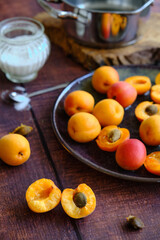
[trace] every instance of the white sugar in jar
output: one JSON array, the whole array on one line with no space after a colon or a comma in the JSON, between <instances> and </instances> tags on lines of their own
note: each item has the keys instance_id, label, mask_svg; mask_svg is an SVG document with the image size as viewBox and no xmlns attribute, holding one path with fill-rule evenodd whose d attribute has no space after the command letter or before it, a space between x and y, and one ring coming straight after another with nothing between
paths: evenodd
<instances>
[{"instance_id":1,"label":"white sugar in jar","mask_svg":"<svg viewBox=\"0 0 160 240\"><path fill-rule=\"evenodd\" d=\"M50 43L47 37L44 33L44 29L43 25L39 22L31 18L23 17L14 17L0 22L0 69L5 73L7 78L11 81L17 83L25 83L30 81L36 78L39 70L43 67L49 55L50 51Z\"/></svg>"}]
</instances>

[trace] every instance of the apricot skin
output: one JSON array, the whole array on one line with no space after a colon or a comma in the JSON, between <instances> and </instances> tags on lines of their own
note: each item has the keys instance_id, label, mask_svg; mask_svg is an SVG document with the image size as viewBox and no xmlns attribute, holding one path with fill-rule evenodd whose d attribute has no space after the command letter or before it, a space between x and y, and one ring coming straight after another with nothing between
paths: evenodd
<instances>
[{"instance_id":1,"label":"apricot skin","mask_svg":"<svg viewBox=\"0 0 160 240\"><path fill-rule=\"evenodd\" d=\"M116 161L118 165L122 168L126 170L136 170L142 166L143 165L146 158L146 148L145 146L140 140L136 139L128 139L119 145L116 152Z\"/></svg>"},{"instance_id":2,"label":"apricot skin","mask_svg":"<svg viewBox=\"0 0 160 240\"><path fill-rule=\"evenodd\" d=\"M74 91L68 94L64 101L64 108L66 113L70 116L78 112L87 112L91 113L93 109L95 101L93 97L89 92L81 90L76 90L78 91Z\"/></svg>"},{"instance_id":3,"label":"apricot skin","mask_svg":"<svg viewBox=\"0 0 160 240\"><path fill-rule=\"evenodd\" d=\"M117 101L125 108L131 105L135 101L137 96L137 92L135 88L133 86L126 82L118 81L120 82L115 83L109 87L108 91L107 92L107 97L110 98L115 99Z\"/></svg>"},{"instance_id":4,"label":"apricot skin","mask_svg":"<svg viewBox=\"0 0 160 240\"><path fill-rule=\"evenodd\" d=\"M68 122L68 127L67 129L69 134L72 139L78 142L80 142L82 143L91 141L97 137L101 130L101 127L99 122L94 115L90 114L91 113L79 112L81 113L77 113L70 117L69 121Z\"/></svg>"},{"instance_id":5,"label":"apricot skin","mask_svg":"<svg viewBox=\"0 0 160 240\"><path fill-rule=\"evenodd\" d=\"M93 114L99 121L101 125L102 126L104 127L110 125L118 125L122 122L124 115L124 109L116 100L110 99L106 99L99 101L95 106L93 110Z\"/></svg>"},{"instance_id":6,"label":"apricot skin","mask_svg":"<svg viewBox=\"0 0 160 240\"><path fill-rule=\"evenodd\" d=\"M154 115L148 118L143 121L142 122L139 128L139 134L143 142L148 145L152 146L156 146L160 144L160 116L158 115Z\"/></svg>"},{"instance_id":7,"label":"apricot skin","mask_svg":"<svg viewBox=\"0 0 160 240\"><path fill-rule=\"evenodd\" d=\"M93 87L97 92L106 94L107 91L110 85L112 85L114 83L119 81L119 75L117 71L117 70L110 66L102 66L98 68L97 68L94 73L92 77L92 85Z\"/></svg>"},{"instance_id":8,"label":"apricot skin","mask_svg":"<svg viewBox=\"0 0 160 240\"><path fill-rule=\"evenodd\" d=\"M31 153L29 141L23 136L19 134L15 134L11 133L4 136L0 139L0 158L7 164L13 166L17 166L22 164L26 162L29 158Z\"/></svg>"}]
</instances>

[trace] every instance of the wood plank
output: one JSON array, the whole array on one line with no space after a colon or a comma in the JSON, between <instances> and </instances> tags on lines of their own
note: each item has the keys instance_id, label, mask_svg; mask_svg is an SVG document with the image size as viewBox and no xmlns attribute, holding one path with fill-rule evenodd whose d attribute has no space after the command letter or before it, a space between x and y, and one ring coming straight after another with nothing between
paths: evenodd
<instances>
[{"instance_id":1,"label":"wood plank","mask_svg":"<svg viewBox=\"0 0 160 240\"><path fill-rule=\"evenodd\" d=\"M60 205L55 208L54 210L44 214L37 214L32 212L28 207L25 198L25 192L30 184L40 178L47 178L52 179L59 188L61 188L61 184L53 166L49 159L46 151L37 128L35 120L32 111L16 111L12 106L5 104L0 100L0 137L1 137L10 132L16 127L22 123L32 126L34 130L28 135L27 139L29 140L31 148L31 158L24 164L17 167L11 167L0 161L0 177L1 181L0 188L0 227L1 225L0 234L0 240L17 239L53 239L53 234L56 240L57 239L76 239L79 234L74 223L65 215ZM12 85L5 79L3 74L0 73L1 84L3 85L3 90Z\"/></svg>"}]
</instances>

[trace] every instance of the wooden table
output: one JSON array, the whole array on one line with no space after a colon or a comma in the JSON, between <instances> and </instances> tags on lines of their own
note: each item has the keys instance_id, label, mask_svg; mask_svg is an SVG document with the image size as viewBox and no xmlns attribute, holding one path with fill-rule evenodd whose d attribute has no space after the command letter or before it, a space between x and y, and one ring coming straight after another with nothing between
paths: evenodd
<instances>
[{"instance_id":1,"label":"wooden table","mask_svg":"<svg viewBox=\"0 0 160 240\"><path fill-rule=\"evenodd\" d=\"M160 239L160 199L159 195L160 187L158 183L141 183L117 179L99 172L89 167L72 157L61 145L58 141L53 131L51 121L51 114L54 103L61 90L44 94L44 95L33 97L31 101L32 108L27 111L17 111L12 107L5 104L0 100L0 137L6 134L22 123L32 126L33 130L27 137L31 146L31 157L26 163L18 167L11 167L0 161L0 239L3 240L56 240L60 239L67 240L83 239L88 240L98 240L107 239L112 240L137 239L152 240ZM33 213L26 204L25 195L26 190L30 184L40 178L48 178L53 180L58 187L62 190L66 188L76 188L79 184L84 182L92 188L95 193L97 201L97 206L95 212L87 218L76 220L72 219L65 214L60 204L53 210L47 213L41 214ZM51 54L46 64L39 73L37 79L25 85L27 93L37 90L45 88L61 83L68 82L88 72L70 58L65 56L61 49L52 44ZM0 20L16 16L24 16L33 17L42 10L38 5L36 1L31 0L23 1L17 1L6 0L0 2L0 7L1 11ZM145 225L145 229L138 231L134 231L126 227L126 217L131 214L138 216L142 219ZM4 74L0 71L0 91L14 87L15 85L6 79ZM160 8L160 2L156 0L152 11L158 11Z\"/></svg>"}]
</instances>

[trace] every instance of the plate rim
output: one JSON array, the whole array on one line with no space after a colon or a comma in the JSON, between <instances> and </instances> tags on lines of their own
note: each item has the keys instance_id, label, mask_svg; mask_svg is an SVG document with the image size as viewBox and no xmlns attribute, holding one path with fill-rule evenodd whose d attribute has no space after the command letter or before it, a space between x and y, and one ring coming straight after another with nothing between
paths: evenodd
<instances>
[{"instance_id":1,"label":"plate rim","mask_svg":"<svg viewBox=\"0 0 160 240\"><path fill-rule=\"evenodd\" d=\"M126 180L138 182L149 182L151 183L160 182L160 177L151 178L143 177L131 176L121 173L117 173L113 171L109 170L94 163L87 159L82 156L81 157L73 152L72 149L69 144L66 143L60 133L56 124L55 118L56 116L56 111L57 107L60 102L60 101L65 94L75 83L75 82L82 81L82 80L92 76L94 72L94 70L90 72L74 79L70 82L68 84L60 93L54 103L52 110L52 114L51 121L53 130L56 136L60 143L67 152L77 159L93 169L97 170L97 171L116 178ZM114 66L117 70L121 68L122 69L123 68L127 69L128 68L142 68L148 69L146 68L153 69L157 69L158 71L158 67L154 66L145 66L135 65L133 66Z\"/></svg>"}]
</instances>

